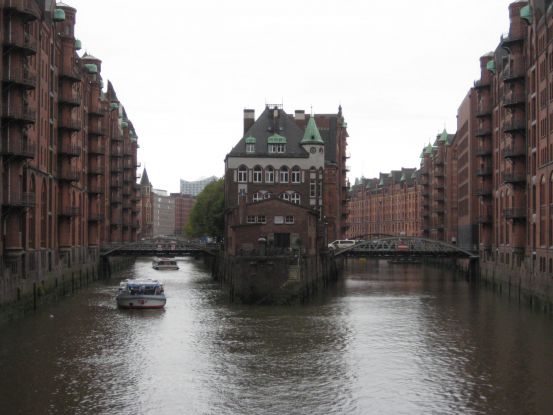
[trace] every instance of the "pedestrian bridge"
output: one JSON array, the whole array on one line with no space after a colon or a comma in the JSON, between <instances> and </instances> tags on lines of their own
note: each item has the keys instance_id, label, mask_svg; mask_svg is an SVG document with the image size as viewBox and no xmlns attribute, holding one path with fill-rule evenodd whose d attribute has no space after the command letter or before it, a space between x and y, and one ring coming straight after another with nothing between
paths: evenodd
<instances>
[{"instance_id":1,"label":"pedestrian bridge","mask_svg":"<svg viewBox=\"0 0 553 415\"><path fill-rule=\"evenodd\" d=\"M397 236L393 237L387 236L383 236L370 239L358 241L355 245L344 249L338 249L334 251L335 256L377 257L393 257L397 258L420 257L444 257L477 259L478 256L469 251L460 248L454 245L439 241L430 239L417 237Z\"/></svg>"},{"instance_id":2,"label":"pedestrian bridge","mask_svg":"<svg viewBox=\"0 0 553 415\"><path fill-rule=\"evenodd\" d=\"M219 246L216 244L203 244L191 242L187 240L167 238L152 238L124 244L114 244L105 246L99 254L104 257L115 256L156 256L160 257L171 256L194 256L207 255L214 256L218 252Z\"/></svg>"}]
</instances>

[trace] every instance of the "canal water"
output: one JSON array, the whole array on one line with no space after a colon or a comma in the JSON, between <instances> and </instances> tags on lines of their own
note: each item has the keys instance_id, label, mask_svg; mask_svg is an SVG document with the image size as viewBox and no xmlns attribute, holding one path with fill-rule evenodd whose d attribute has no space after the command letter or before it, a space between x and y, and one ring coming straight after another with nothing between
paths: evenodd
<instances>
[{"instance_id":1,"label":"canal water","mask_svg":"<svg viewBox=\"0 0 553 415\"><path fill-rule=\"evenodd\" d=\"M230 305L199 260L182 259L179 271L153 271L148 260L138 260L133 268L117 277L156 277L164 282L168 299L165 310L117 310L114 299L118 278L86 289L55 305L47 306L34 316L0 327L0 413L9 414L553 414L553 318L534 311L482 288L475 288L448 272L418 265L400 265L358 260L348 263L342 281L308 305L288 307Z\"/></svg>"}]
</instances>

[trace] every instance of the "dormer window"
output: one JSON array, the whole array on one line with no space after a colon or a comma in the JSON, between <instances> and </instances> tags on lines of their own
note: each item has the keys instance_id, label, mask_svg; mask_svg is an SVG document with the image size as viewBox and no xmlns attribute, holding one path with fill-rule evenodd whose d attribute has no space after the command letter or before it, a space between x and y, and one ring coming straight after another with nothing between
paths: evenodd
<instances>
[{"instance_id":1,"label":"dormer window","mask_svg":"<svg viewBox=\"0 0 553 415\"><path fill-rule=\"evenodd\" d=\"M246 153L251 154L255 153L256 139L255 137L251 136L247 137L246 136L245 143L246 149Z\"/></svg>"},{"instance_id":2,"label":"dormer window","mask_svg":"<svg viewBox=\"0 0 553 415\"><path fill-rule=\"evenodd\" d=\"M278 134L273 134L272 136L268 137L267 141L268 147L268 153L273 154L277 153L276 154L280 153L281 154L286 152L286 145L287 141L286 138Z\"/></svg>"}]
</instances>

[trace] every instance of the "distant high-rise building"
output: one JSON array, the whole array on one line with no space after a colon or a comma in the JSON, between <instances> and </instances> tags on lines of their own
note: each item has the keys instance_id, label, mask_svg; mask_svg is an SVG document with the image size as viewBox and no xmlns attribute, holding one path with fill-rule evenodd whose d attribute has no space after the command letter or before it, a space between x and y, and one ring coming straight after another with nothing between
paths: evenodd
<instances>
[{"instance_id":1,"label":"distant high-rise building","mask_svg":"<svg viewBox=\"0 0 553 415\"><path fill-rule=\"evenodd\" d=\"M218 179L216 178L218 177L212 176L207 178L198 180L196 181L192 181L180 180L180 193L189 195L193 196L197 196L208 184Z\"/></svg>"}]
</instances>

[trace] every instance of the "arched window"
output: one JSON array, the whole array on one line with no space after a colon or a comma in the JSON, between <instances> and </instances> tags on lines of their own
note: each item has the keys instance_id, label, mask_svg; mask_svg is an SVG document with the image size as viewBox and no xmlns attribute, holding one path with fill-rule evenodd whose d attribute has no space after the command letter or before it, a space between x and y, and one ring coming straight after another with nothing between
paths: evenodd
<instances>
[{"instance_id":1,"label":"arched window","mask_svg":"<svg viewBox=\"0 0 553 415\"><path fill-rule=\"evenodd\" d=\"M299 167L298 166L294 166L291 172L291 182L294 183L300 183L301 179L301 172Z\"/></svg>"},{"instance_id":2,"label":"arched window","mask_svg":"<svg viewBox=\"0 0 553 415\"><path fill-rule=\"evenodd\" d=\"M279 181L281 183L288 183L289 181L289 170L287 166L282 166L280 170Z\"/></svg>"},{"instance_id":3,"label":"arched window","mask_svg":"<svg viewBox=\"0 0 553 415\"><path fill-rule=\"evenodd\" d=\"M281 194L280 194L279 198L286 201L290 201L290 195L287 193L283 193Z\"/></svg>"},{"instance_id":4,"label":"arched window","mask_svg":"<svg viewBox=\"0 0 553 415\"><path fill-rule=\"evenodd\" d=\"M268 166L265 170L265 182L268 183L273 183L275 178L274 168L272 166Z\"/></svg>"},{"instance_id":5,"label":"arched window","mask_svg":"<svg viewBox=\"0 0 553 415\"><path fill-rule=\"evenodd\" d=\"M261 183L262 181L262 168L259 166L255 166L253 170L253 182L256 183Z\"/></svg>"},{"instance_id":6,"label":"arched window","mask_svg":"<svg viewBox=\"0 0 553 415\"><path fill-rule=\"evenodd\" d=\"M267 192L263 194L263 199L270 199L272 197L272 193L271 192Z\"/></svg>"},{"instance_id":7,"label":"arched window","mask_svg":"<svg viewBox=\"0 0 553 415\"><path fill-rule=\"evenodd\" d=\"M247 168L244 166L240 166L238 169L238 174L237 178L238 182L245 183L247 182Z\"/></svg>"},{"instance_id":8,"label":"arched window","mask_svg":"<svg viewBox=\"0 0 553 415\"><path fill-rule=\"evenodd\" d=\"M258 202L262 200L263 198L261 193L257 192L256 191L253 195L252 200L254 202Z\"/></svg>"},{"instance_id":9,"label":"arched window","mask_svg":"<svg viewBox=\"0 0 553 415\"><path fill-rule=\"evenodd\" d=\"M299 193L296 192L291 195L290 201L295 204L300 204L301 202L301 197Z\"/></svg>"}]
</instances>

